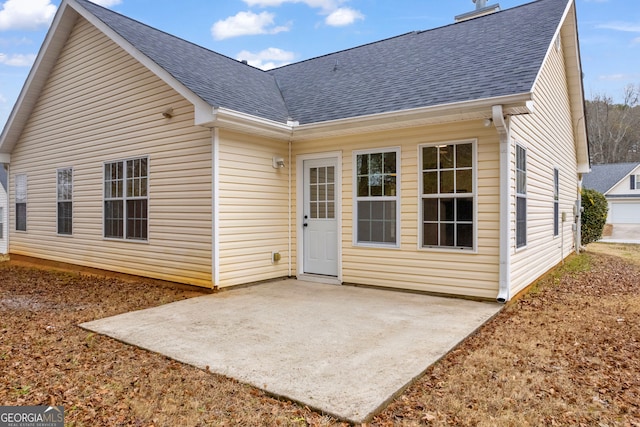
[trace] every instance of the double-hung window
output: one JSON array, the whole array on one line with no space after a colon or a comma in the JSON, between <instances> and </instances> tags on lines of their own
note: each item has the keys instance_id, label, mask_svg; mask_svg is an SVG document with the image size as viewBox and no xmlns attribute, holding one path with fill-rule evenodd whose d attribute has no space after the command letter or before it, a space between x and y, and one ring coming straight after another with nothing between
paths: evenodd
<instances>
[{"instance_id":1,"label":"double-hung window","mask_svg":"<svg viewBox=\"0 0 640 427\"><path fill-rule=\"evenodd\" d=\"M73 229L73 208L72 204L73 186L73 168L57 169L57 233L61 235L72 235Z\"/></svg>"},{"instance_id":2,"label":"double-hung window","mask_svg":"<svg viewBox=\"0 0 640 427\"><path fill-rule=\"evenodd\" d=\"M27 175L23 174L15 175L15 206L16 222L15 226L16 231L27 231Z\"/></svg>"},{"instance_id":3,"label":"double-hung window","mask_svg":"<svg viewBox=\"0 0 640 427\"><path fill-rule=\"evenodd\" d=\"M527 164L526 149L522 146L516 143L516 247L519 248L526 246L527 242Z\"/></svg>"},{"instance_id":4,"label":"double-hung window","mask_svg":"<svg viewBox=\"0 0 640 427\"><path fill-rule=\"evenodd\" d=\"M111 239L120 239L144 241L148 240L148 157L138 158L104 163L104 237Z\"/></svg>"},{"instance_id":5,"label":"double-hung window","mask_svg":"<svg viewBox=\"0 0 640 427\"><path fill-rule=\"evenodd\" d=\"M558 236L559 234L560 221L559 200L560 187L559 180L559 169L554 167L554 197L553 204L554 226L554 236Z\"/></svg>"},{"instance_id":6,"label":"double-hung window","mask_svg":"<svg viewBox=\"0 0 640 427\"><path fill-rule=\"evenodd\" d=\"M2 207L0 207L0 239L3 239L4 237L4 225L5 221L4 216L4 208Z\"/></svg>"},{"instance_id":7,"label":"double-hung window","mask_svg":"<svg viewBox=\"0 0 640 427\"><path fill-rule=\"evenodd\" d=\"M400 152L399 148L392 148L379 150L354 152L355 161L354 170L355 187L356 191L355 198L355 244L396 247L399 243L399 220L398 222L400 204L399 195L399 170Z\"/></svg>"},{"instance_id":8,"label":"double-hung window","mask_svg":"<svg viewBox=\"0 0 640 427\"><path fill-rule=\"evenodd\" d=\"M429 248L464 249L472 251L475 247L475 209L476 203L475 178L475 142L465 141L461 142L420 146L421 223L422 221L421 243L422 247Z\"/></svg>"}]
</instances>

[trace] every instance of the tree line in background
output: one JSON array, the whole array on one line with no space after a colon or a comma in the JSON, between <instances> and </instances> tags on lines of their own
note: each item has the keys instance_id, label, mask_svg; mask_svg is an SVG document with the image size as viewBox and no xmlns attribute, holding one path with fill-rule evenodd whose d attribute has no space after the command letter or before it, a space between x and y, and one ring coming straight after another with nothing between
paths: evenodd
<instances>
[{"instance_id":1,"label":"tree line in background","mask_svg":"<svg viewBox=\"0 0 640 427\"><path fill-rule=\"evenodd\" d=\"M640 85L628 84L623 91L623 103L616 103L611 96L600 94L596 95L590 100L586 100L587 131L589 139L591 164L602 164L632 162L640 162Z\"/></svg>"}]
</instances>

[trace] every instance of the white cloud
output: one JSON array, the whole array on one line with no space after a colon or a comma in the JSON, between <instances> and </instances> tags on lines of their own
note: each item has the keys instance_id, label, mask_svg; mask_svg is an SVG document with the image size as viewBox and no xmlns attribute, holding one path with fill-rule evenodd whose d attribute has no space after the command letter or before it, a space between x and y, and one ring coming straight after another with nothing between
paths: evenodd
<instances>
[{"instance_id":1,"label":"white cloud","mask_svg":"<svg viewBox=\"0 0 640 427\"><path fill-rule=\"evenodd\" d=\"M9 55L0 53L0 64L5 65L19 67L30 67L34 62L36 58L36 54L17 54Z\"/></svg>"},{"instance_id":2,"label":"white cloud","mask_svg":"<svg viewBox=\"0 0 640 427\"><path fill-rule=\"evenodd\" d=\"M348 8L339 8L331 13L327 17L325 21L327 25L337 27L341 26L345 26L353 24L356 20L364 20L364 15L360 12L354 9Z\"/></svg>"},{"instance_id":3,"label":"white cloud","mask_svg":"<svg viewBox=\"0 0 640 427\"><path fill-rule=\"evenodd\" d=\"M632 32L640 32L640 23L634 23L624 22L616 21L618 22L613 22L597 25L597 28L615 30L615 31Z\"/></svg>"},{"instance_id":4,"label":"white cloud","mask_svg":"<svg viewBox=\"0 0 640 427\"><path fill-rule=\"evenodd\" d=\"M267 70L290 64L295 58L295 53L276 48L271 47L257 53L253 53L248 51L242 51L236 55L236 59L241 60L246 60L248 64L260 69Z\"/></svg>"},{"instance_id":5,"label":"white cloud","mask_svg":"<svg viewBox=\"0 0 640 427\"><path fill-rule=\"evenodd\" d=\"M325 23L330 26L345 26L350 25L359 20L363 20L365 17L360 11L346 7L339 7L348 0L242 0L250 7L256 6L261 7L275 7L280 6L286 3L300 3L316 9L321 9L322 15L327 15Z\"/></svg>"},{"instance_id":6,"label":"white cloud","mask_svg":"<svg viewBox=\"0 0 640 427\"><path fill-rule=\"evenodd\" d=\"M285 3L302 3L312 8L319 8L323 10L328 12L336 9L344 0L242 0L250 7L254 6L263 7L275 7L280 6Z\"/></svg>"},{"instance_id":7,"label":"white cloud","mask_svg":"<svg viewBox=\"0 0 640 427\"><path fill-rule=\"evenodd\" d=\"M55 5L51 4L50 0L7 0L2 5L0 12L0 31L15 30L36 30L42 27L48 26L51 22L55 14L57 9Z\"/></svg>"},{"instance_id":8,"label":"white cloud","mask_svg":"<svg viewBox=\"0 0 640 427\"><path fill-rule=\"evenodd\" d=\"M620 73L618 74L601 75L597 78L600 80L609 81L625 81L627 80L629 76L625 74Z\"/></svg>"},{"instance_id":9,"label":"white cloud","mask_svg":"<svg viewBox=\"0 0 640 427\"><path fill-rule=\"evenodd\" d=\"M8 102L6 98L0 93L0 104L6 104Z\"/></svg>"},{"instance_id":10,"label":"white cloud","mask_svg":"<svg viewBox=\"0 0 640 427\"><path fill-rule=\"evenodd\" d=\"M216 40L220 40L239 36L265 34L274 34L289 30L290 26L275 26L274 21L275 15L266 11L259 14L251 12L241 12L224 20L220 20L213 24L211 31L213 36Z\"/></svg>"},{"instance_id":11,"label":"white cloud","mask_svg":"<svg viewBox=\"0 0 640 427\"><path fill-rule=\"evenodd\" d=\"M109 7L117 5L122 3L122 0L91 0L95 3L104 7Z\"/></svg>"}]
</instances>

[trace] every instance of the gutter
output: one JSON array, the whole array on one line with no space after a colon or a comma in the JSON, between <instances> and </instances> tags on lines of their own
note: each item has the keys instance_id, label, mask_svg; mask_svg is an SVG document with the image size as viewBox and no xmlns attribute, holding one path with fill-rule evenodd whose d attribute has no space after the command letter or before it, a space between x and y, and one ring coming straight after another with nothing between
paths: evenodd
<instances>
[{"instance_id":1,"label":"gutter","mask_svg":"<svg viewBox=\"0 0 640 427\"><path fill-rule=\"evenodd\" d=\"M512 153L509 135L509 127L504 117L504 113L502 105L494 105L492 109L493 121L500 139L500 234L499 243L499 291L496 300L500 303L505 303L510 300L510 277L511 255L510 249L511 233L511 214L510 210L511 204L510 190L511 184L511 161Z\"/></svg>"},{"instance_id":2,"label":"gutter","mask_svg":"<svg viewBox=\"0 0 640 427\"><path fill-rule=\"evenodd\" d=\"M284 141L301 141L369 132L391 130L399 128L471 120L491 119L489 112L493 105L501 105L504 115L530 114L535 109L531 93L511 95L410 109L305 124L290 120L285 123L267 119L221 107L212 107L203 102L195 104L195 125L207 127L218 127L267 137Z\"/></svg>"}]
</instances>

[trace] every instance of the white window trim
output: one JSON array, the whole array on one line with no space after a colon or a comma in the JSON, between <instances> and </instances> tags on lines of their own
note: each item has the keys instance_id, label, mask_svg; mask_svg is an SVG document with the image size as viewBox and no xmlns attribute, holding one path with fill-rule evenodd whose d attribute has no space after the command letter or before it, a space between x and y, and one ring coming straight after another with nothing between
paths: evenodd
<instances>
[{"instance_id":1,"label":"white window trim","mask_svg":"<svg viewBox=\"0 0 640 427\"><path fill-rule=\"evenodd\" d=\"M18 219L17 216L17 208L15 211L15 224L14 231L18 233L28 233L28 174L16 174L14 178L14 189L15 193L14 198L14 208L19 203L25 203L25 230L17 230L17 224ZM18 202L17 193L17 186L19 181L21 177L24 177L25 183L25 198L23 202Z\"/></svg>"},{"instance_id":2,"label":"white window trim","mask_svg":"<svg viewBox=\"0 0 640 427\"><path fill-rule=\"evenodd\" d=\"M74 199L74 186L75 172L73 167L57 168L56 171L56 232L57 236L64 237L73 237L74 225L74 217L73 213ZM71 228L72 232L69 234L65 234L59 233L58 224L59 219L58 217L59 213L58 204L61 202L71 202L71 206L72 216L71 223L72 221ZM64 171L66 170L71 170L71 200L60 200L58 197L58 176L60 171Z\"/></svg>"},{"instance_id":3,"label":"white window trim","mask_svg":"<svg viewBox=\"0 0 640 427\"><path fill-rule=\"evenodd\" d=\"M386 147L362 150L354 150L352 153L352 166L353 176L352 180L353 206L352 231L352 243L354 247L378 248L389 249L400 249L401 245L401 182L401 174L402 162L400 145L393 147ZM379 196L363 198L363 199L371 199L377 201L396 201L396 243L390 243L358 242L358 200L360 199L357 195L358 184L357 161L358 155L381 153L396 152L396 196Z\"/></svg>"},{"instance_id":4,"label":"white window trim","mask_svg":"<svg viewBox=\"0 0 640 427\"><path fill-rule=\"evenodd\" d=\"M102 191L102 239L106 241L123 242L138 244L150 244L150 221L149 208L151 196L150 193L150 156L146 155L142 155L140 156L134 156L122 159L118 159L105 161L103 163L101 179ZM126 200L127 202L126 191L126 162L131 160L146 159L147 159L147 235L147 239L129 239L126 237L127 233ZM123 236L123 238L105 237L105 197L105 172L106 164L114 163L123 161L125 174L123 180Z\"/></svg>"},{"instance_id":5,"label":"white window trim","mask_svg":"<svg viewBox=\"0 0 640 427\"><path fill-rule=\"evenodd\" d=\"M431 252L465 254L478 254L478 232L479 228L478 213L478 139L471 139L433 142L420 144L418 146L418 193L418 245L417 249L420 251ZM423 246L423 240L424 236L423 227L423 191L424 181L422 175L423 154L422 153L424 147L429 147L447 145L465 144L466 143L471 143L473 152L472 172L473 178L473 191L472 195L473 199L473 231L474 235L472 248L453 248L449 247Z\"/></svg>"},{"instance_id":6,"label":"white window trim","mask_svg":"<svg viewBox=\"0 0 640 427\"><path fill-rule=\"evenodd\" d=\"M515 253L527 249L529 241L528 236L528 227L525 225L525 244L518 247L517 222L518 211L517 206L518 197L523 197L525 200L525 204L526 224L528 225L529 220L528 213L528 193L527 189L528 185L528 147L524 144L517 142L515 143L514 158L514 198L514 239ZM518 193L517 179L517 158L518 146L525 150L525 193Z\"/></svg>"}]
</instances>

